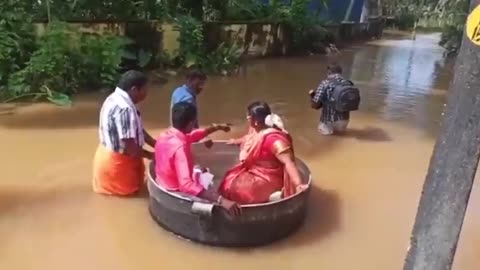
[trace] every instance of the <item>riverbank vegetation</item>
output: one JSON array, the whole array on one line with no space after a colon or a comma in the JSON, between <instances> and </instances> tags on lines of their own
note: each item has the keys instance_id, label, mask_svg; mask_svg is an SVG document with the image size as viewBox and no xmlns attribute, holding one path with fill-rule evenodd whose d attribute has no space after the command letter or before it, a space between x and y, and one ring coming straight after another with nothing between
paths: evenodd
<instances>
[{"instance_id":1,"label":"riverbank vegetation","mask_svg":"<svg viewBox=\"0 0 480 270\"><path fill-rule=\"evenodd\" d=\"M439 44L446 49L445 56L452 56L456 55L461 44L463 31L469 7L469 1L465 0L398 0L394 1L390 0L383 0L383 7L387 14L396 16L397 20L397 26L401 29L412 29L414 32L417 28L430 29L442 32L442 36Z\"/></svg>"},{"instance_id":2,"label":"riverbank vegetation","mask_svg":"<svg viewBox=\"0 0 480 270\"><path fill-rule=\"evenodd\" d=\"M64 106L71 103L70 96L80 91L89 91L112 87L121 71L130 68L144 69L167 68L179 69L197 67L213 74L230 74L238 68L242 54L237 44L222 43L215 47L207 49L204 30L205 23L215 21L247 21L281 23L292 29L292 44L296 51L308 51L313 41L326 33L323 28L317 26L321 23L316 12L309 9L310 0L293 0L288 2L277 0L266 1L246 0L145 0L139 1L119 0L3 0L0 10L0 100L6 102L22 99L47 100ZM150 22L155 21L173 23L179 32L179 48L172 56L162 51L154 51L155 44L113 33L95 33L82 31L67 22L78 21L89 23L98 22ZM129 32L149 37L149 26ZM45 27L38 30L38 23L45 23ZM327 0L318 0L326 6Z\"/></svg>"}]
</instances>

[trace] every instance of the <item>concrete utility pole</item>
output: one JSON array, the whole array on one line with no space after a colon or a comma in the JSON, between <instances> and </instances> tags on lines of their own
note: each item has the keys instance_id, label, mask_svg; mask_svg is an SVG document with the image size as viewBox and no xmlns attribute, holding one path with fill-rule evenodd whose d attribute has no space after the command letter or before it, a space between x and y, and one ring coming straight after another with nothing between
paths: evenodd
<instances>
[{"instance_id":1,"label":"concrete utility pole","mask_svg":"<svg viewBox=\"0 0 480 270\"><path fill-rule=\"evenodd\" d=\"M480 7L475 9L479 4L479 0L471 0L470 10L475 10L467 21L467 27L456 63L454 80L449 89L448 103L441 133L437 139L422 193L411 238L410 246L404 265L404 270L447 270L451 269L468 202L470 195L480 155Z\"/></svg>"},{"instance_id":2,"label":"concrete utility pole","mask_svg":"<svg viewBox=\"0 0 480 270\"><path fill-rule=\"evenodd\" d=\"M383 1L381 0L377 0L377 6L378 12L378 16L381 16L379 17L383 16Z\"/></svg>"}]
</instances>

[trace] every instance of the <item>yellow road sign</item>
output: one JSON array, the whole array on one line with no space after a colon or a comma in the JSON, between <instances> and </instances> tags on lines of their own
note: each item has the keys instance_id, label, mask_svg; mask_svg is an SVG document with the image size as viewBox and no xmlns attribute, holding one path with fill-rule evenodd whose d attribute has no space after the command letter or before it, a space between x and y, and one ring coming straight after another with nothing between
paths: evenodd
<instances>
[{"instance_id":1,"label":"yellow road sign","mask_svg":"<svg viewBox=\"0 0 480 270\"><path fill-rule=\"evenodd\" d=\"M478 5L470 14L467 19L466 26L466 34L470 41L471 41L475 44L480 46L480 5Z\"/></svg>"}]
</instances>

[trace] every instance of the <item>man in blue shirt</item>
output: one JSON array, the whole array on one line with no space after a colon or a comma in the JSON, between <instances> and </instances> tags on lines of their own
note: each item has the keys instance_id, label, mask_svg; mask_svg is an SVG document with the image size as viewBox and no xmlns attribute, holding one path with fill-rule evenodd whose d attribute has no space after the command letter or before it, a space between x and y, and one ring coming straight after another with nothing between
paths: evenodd
<instances>
[{"instance_id":1,"label":"man in blue shirt","mask_svg":"<svg viewBox=\"0 0 480 270\"><path fill-rule=\"evenodd\" d=\"M199 124L198 117L199 113L197 101L197 95L203 91L207 78L206 74L202 72L197 70L193 70L187 74L185 84L175 89L172 94L170 109L170 120L172 116L171 111L174 105L180 102L186 102L191 103L195 107L197 111L196 118L194 122L194 127L195 129L199 128ZM213 144L212 140L207 137L204 143L207 148L211 148ZM170 121L172 123L171 119Z\"/></svg>"},{"instance_id":2,"label":"man in blue shirt","mask_svg":"<svg viewBox=\"0 0 480 270\"><path fill-rule=\"evenodd\" d=\"M200 71L195 70L188 73L186 79L186 83L183 85L177 88L173 91L171 100L170 111L174 105L180 102L188 102L192 104L197 110L197 119L195 119L195 124L194 128L199 128L198 115L198 106L196 98L198 94L202 92L206 82L207 78L206 74Z\"/></svg>"}]
</instances>

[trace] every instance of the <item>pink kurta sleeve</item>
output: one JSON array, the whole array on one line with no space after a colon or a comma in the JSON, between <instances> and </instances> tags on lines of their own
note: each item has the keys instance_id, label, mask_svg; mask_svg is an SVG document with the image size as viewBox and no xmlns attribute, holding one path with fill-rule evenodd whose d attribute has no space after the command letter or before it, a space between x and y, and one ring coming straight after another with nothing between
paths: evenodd
<instances>
[{"instance_id":1,"label":"pink kurta sleeve","mask_svg":"<svg viewBox=\"0 0 480 270\"><path fill-rule=\"evenodd\" d=\"M205 189L198 182L194 181L191 174L191 170L189 166L186 149L182 147L175 152L174 161L176 174L178 179L179 187L179 191L185 193L195 196L197 196Z\"/></svg>"},{"instance_id":2,"label":"pink kurta sleeve","mask_svg":"<svg viewBox=\"0 0 480 270\"><path fill-rule=\"evenodd\" d=\"M188 134L187 133L187 137L190 143L195 143L203 139L208 136L208 133L206 129L196 129L194 130Z\"/></svg>"}]
</instances>

